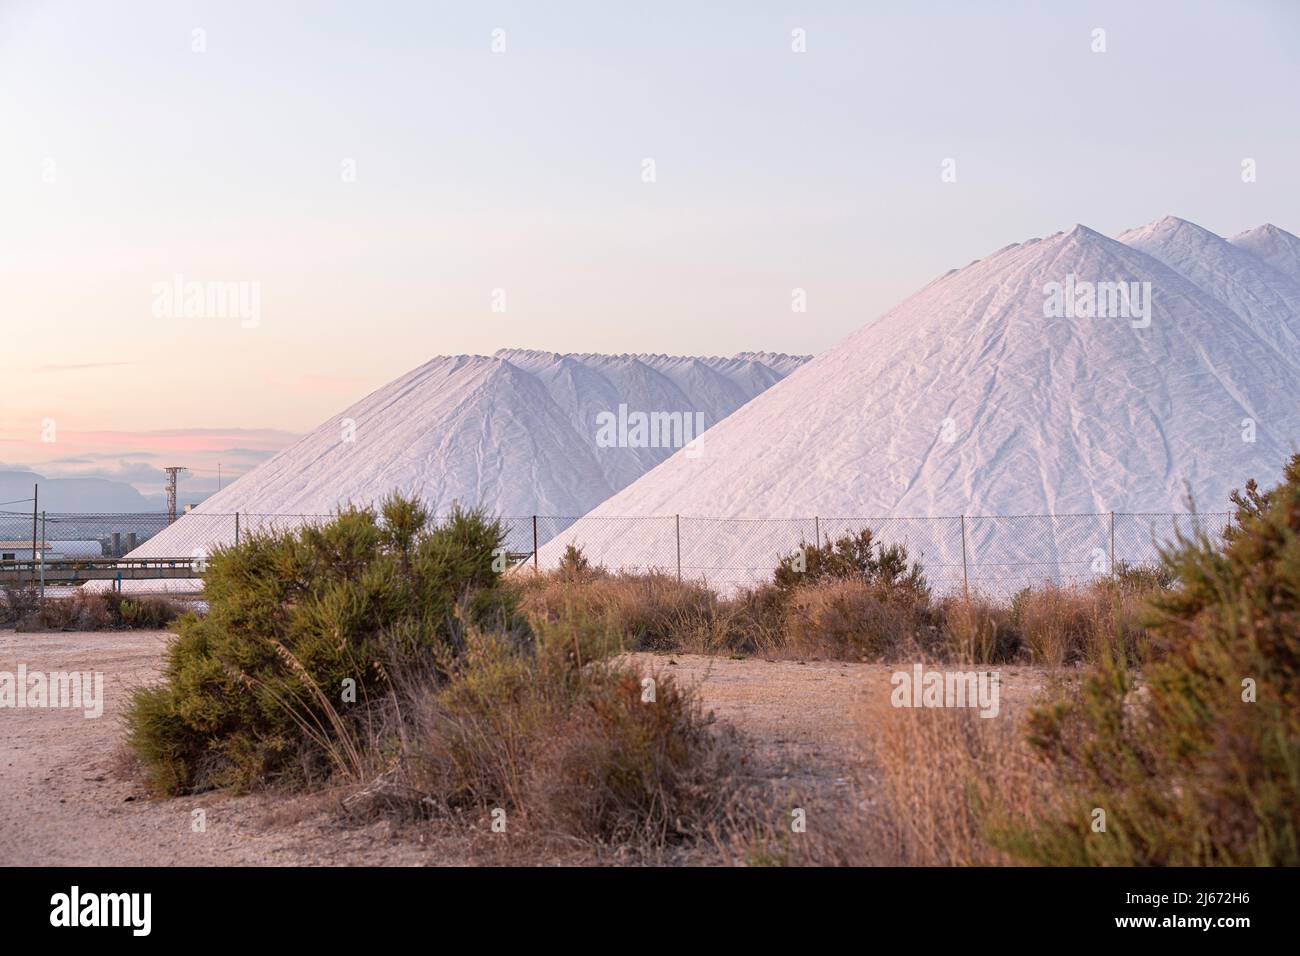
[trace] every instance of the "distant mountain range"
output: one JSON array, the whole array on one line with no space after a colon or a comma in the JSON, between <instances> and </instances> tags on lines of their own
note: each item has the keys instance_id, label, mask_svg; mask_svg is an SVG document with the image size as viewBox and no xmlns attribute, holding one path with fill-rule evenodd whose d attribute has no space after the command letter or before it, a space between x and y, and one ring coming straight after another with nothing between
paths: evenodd
<instances>
[{"instance_id":1,"label":"distant mountain range","mask_svg":"<svg viewBox=\"0 0 1300 956\"><path fill-rule=\"evenodd\" d=\"M128 483L101 478L79 477L51 478L26 470L0 471L0 503L0 512L29 512L33 506L30 500L33 494L33 486L39 484L39 509L50 512L84 512L129 513L164 512L166 508L166 495L144 495Z\"/></svg>"}]
</instances>

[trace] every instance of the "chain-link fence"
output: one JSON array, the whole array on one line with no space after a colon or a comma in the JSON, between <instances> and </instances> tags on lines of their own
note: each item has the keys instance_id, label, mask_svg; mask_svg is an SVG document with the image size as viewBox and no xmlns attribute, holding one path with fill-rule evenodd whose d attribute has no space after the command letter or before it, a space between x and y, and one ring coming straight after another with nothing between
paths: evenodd
<instances>
[{"instance_id":1,"label":"chain-link fence","mask_svg":"<svg viewBox=\"0 0 1300 956\"><path fill-rule=\"evenodd\" d=\"M151 513L136 514L15 512L0 512L0 559L32 561L34 548L48 560L73 560L83 558L109 558L122 557L167 527L167 514Z\"/></svg>"},{"instance_id":2,"label":"chain-link fence","mask_svg":"<svg viewBox=\"0 0 1300 956\"><path fill-rule=\"evenodd\" d=\"M823 543L870 529L881 544L904 546L910 560L920 564L929 582L938 593L966 590L1002 596L1045 581L1076 585L1108 574L1117 567L1150 567L1159 563L1161 551L1178 540L1204 533L1217 541L1232 520L1232 513L1199 513L966 516L927 518L846 518L736 519L678 516L643 518L585 518L571 530L566 527L541 540L540 567L553 566L568 543L576 545L592 564L635 572L657 570L708 583L723 590L770 580L780 558L814 542Z\"/></svg>"},{"instance_id":3,"label":"chain-link fence","mask_svg":"<svg viewBox=\"0 0 1300 956\"><path fill-rule=\"evenodd\" d=\"M554 566L569 543L579 546L591 564L631 572L659 571L729 589L769 579L780 558L812 543L832 540L870 528L880 543L903 545L937 592L965 589L999 596L1045 581L1081 583L1110 573L1117 566L1150 566L1158 563L1161 549L1179 538L1203 533L1217 539L1233 518L1225 513L1110 513L1067 515L974 516L926 518L717 518L686 516L602 517L513 516L501 518L505 531L505 547L512 561L545 569ZM192 562L251 533L294 530L330 520L325 514L187 513L170 522L164 514L68 514L0 512L0 561L33 561L33 552L48 561L129 557Z\"/></svg>"}]
</instances>

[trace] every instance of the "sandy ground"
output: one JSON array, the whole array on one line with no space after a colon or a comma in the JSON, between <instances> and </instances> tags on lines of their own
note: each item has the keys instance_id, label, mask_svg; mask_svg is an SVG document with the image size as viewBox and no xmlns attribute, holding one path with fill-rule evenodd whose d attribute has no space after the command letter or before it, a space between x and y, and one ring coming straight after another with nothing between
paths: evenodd
<instances>
[{"instance_id":1,"label":"sandy ground","mask_svg":"<svg viewBox=\"0 0 1300 956\"><path fill-rule=\"evenodd\" d=\"M104 716L88 720L80 710L0 708L0 865L426 865L467 863L463 846L421 845L418 838L394 832L386 823L357 828L341 827L321 799L209 794L191 798L152 799L124 768L120 714L131 688L154 680L168 633L152 631L20 634L0 630L0 671L84 671L104 673ZM891 667L867 664L636 654L642 663L698 688L706 707L742 730L755 744L760 772L793 789L846 786L857 760L857 705L867 694L888 698ZM1036 689L1041 675L1031 668L1003 668L1003 705L1025 700ZM193 831L195 809L205 810L206 830Z\"/></svg>"},{"instance_id":2,"label":"sandy ground","mask_svg":"<svg viewBox=\"0 0 1300 956\"><path fill-rule=\"evenodd\" d=\"M898 666L813 660L804 661L666 654L630 655L652 669L659 669L698 689L708 709L741 729L755 743L769 776L795 783L844 784L844 772L860 761L861 719L869 697L877 704L888 701L892 688L889 679ZM1029 667L1001 667L1001 705L1012 708L1022 707L1042 686L1042 669Z\"/></svg>"},{"instance_id":3,"label":"sandy ground","mask_svg":"<svg viewBox=\"0 0 1300 956\"><path fill-rule=\"evenodd\" d=\"M81 711L62 709L0 709L0 865L309 865L458 863L455 859L434 860L420 844L393 837L386 823L363 828L341 828L317 806L305 800L286 808L284 799L266 795L234 797L217 794L170 800L149 799L140 785L123 772L121 713L131 687L154 680L168 633L151 631L22 634L0 630L0 671L15 673L21 663L30 671L91 671L104 673L104 716L88 720ZM205 831L193 832L194 809L205 809Z\"/></svg>"}]
</instances>

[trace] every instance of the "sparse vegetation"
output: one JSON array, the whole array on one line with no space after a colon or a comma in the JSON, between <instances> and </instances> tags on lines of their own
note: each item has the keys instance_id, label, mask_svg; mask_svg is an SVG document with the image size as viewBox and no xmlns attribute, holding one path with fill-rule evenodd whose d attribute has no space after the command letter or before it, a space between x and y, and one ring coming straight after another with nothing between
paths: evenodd
<instances>
[{"instance_id":1,"label":"sparse vegetation","mask_svg":"<svg viewBox=\"0 0 1300 956\"><path fill-rule=\"evenodd\" d=\"M98 592L77 591L70 596L48 597L41 603L37 588L6 586L4 596L0 600L0 625L12 626L21 631L59 630L82 631L129 629L162 629L190 609L181 600L159 595L125 596L116 591Z\"/></svg>"},{"instance_id":2,"label":"sparse vegetation","mask_svg":"<svg viewBox=\"0 0 1300 956\"><path fill-rule=\"evenodd\" d=\"M733 735L711 725L693 693L666 676L611 659L626 643L609 614L571 607L549 621L543 613L526 620L497 568L502 529L477 513L460 513L435 526L417 505L396 497L377 512L349 508L324 527L249 538L209 559L207 617L185 616L167 653L162 684L135 692L128 714L129 743L155 789L174 794L214 787L308 786L341 781L350 792L343 804L352 816L384 815L408 822L508 814L511 829L570 846L631 846L650 852L701 840L735 797L740 749ZM571 576L598 577L574 562Z\"/></svg>"},{"instance_id":3,"label":"sparse vegetation","mask_svg":"<svg viewBox=\"0 0 1300 956\"><path fill-rule=\"evenodd\" d=\"M521 645L489 632L470 631L464 651L448 669L446 682L412 697L411 739L399 770L400 791L409 795L413 811L441 815L470 811L485 817L497 808L509 814L514 828L524 828L541 839L598 846L619 845L655 850L703 837L736 795L735 772L741 750L732 736L711 725L694 695L663 673L648 673L608 658L619 643L598 621L571 618L564 624L540 624L536 642Z\"/></svg>"},{"instance_id":4,"label":"sparse vegetation","mask_svg":"<svg viewBox=\"0 0 1300 956\"><path fill-rule=\"evenodd\" d=\"M1152 597L1146 619L1153 650L1139 682L1118 655L1102 655L1090 671L1079 695L1056 699L1033 714L1031 741L1047 760L1058 782L1055 798L1027 822L1006 820L997 835L1007 850L1037 863L1135 865L1295 865L1300 862L1300 455L1288 463L1282 484L1264 495L1251 483L1244 494L1234 496L1237 524L1222 543L1202 536L1184 541L1165 559L1179 586ZM1105 833L1093 829L1097 809L1105 812Z\"/></svg>"},{"instance_id":5,"label":"sparse vegetation","mask_svg":"<svg viewBox=\"0 0 1300 956\"><path fill-rule=\"evenodd\" d=\"M866 530L783 556L771 582L720 596L701 584L656 572L646 574L612 573L591 566L580 550L570 545L557 571L521 577L522 606L555 621L569 609L609 617L634 649L858 660L897 660L922 654L947 661L998 664L1021 662L1056 666L1077 665L1117 653L1132 666L1140 663L1145 643L1141 615L1145 600L1172 587L1172 570L1119 565L1114 574L1087 585L1064 586L1046 582L1002 602L981 594L934 597L921 569L901 546L883 546Z\"/></svg>"},{"instance_id":6,"label":"sparse vegetation","mask_svg":"<svg viewBox=\"0 0 1300 956\"><path fill-rule=\"evenodd\" d=\"M1011 601L1011 628L1020 636L1027 659L1046 666L1066 666L1116 657L1129 665L1139 665L1147 642L1145 629L1140 620L1141 605L1155 590L1136 590L1132 584L1119 585L1113 580L1104 579L1085 587L1063 587L1049 583L1019 592Z\"/></svg>"},{"instance_id":7,"label":"sparse vegetation","mask_svg":"<svg viewBox=\"0 0 1300 956\"><path fill-rule=\"evenodd\" d=\"M1024 656L1024 634L1010 606L977 594L969 596L951 596L941 599L935 606L938 636L948 655L956 661L983 664L999 664L1012 662Z\"/></svg>"},{"instance_id":8,"label":"sparse vegetation","mask_svg":"<svg viewBox=\"0 0 1300 956\"><path fill-rule=\"evenodd\" d=\"M34 614L39 604L39 591L33 586L7 583L0 587L0 626L16 626Z\"/></svg>"},{"instance_id":9,"label":"sparse vegetation","mask_svg":"<svg viewBox=\"0 0 1300 956\"><path fill-rule=\"evenodd\" d=\"M674 576L659 572L640 574L613 574L589 567L580 551L571 547L562 566L553 574L522 577L521 608L546 620L555 621L568 614L609 619L622 631L627 647L635 649L669 649L680 646L682 636L714 616L717 600L713 592L698 583L678 581Z\"/></svg>"},{"instance_id":10,"label":"sparse vegetation","mask_svg":"<svg viewBox=\"0 0 1300 956\"><path fill-rule=\"evenodd\" d=\"M1029 813L1046 792L1039 761L1022 736L1023 722L1010 715L994 720L981 719L968 709L895 709L878 699L864 702L858 715L863 756L849 799L829 800L816 811L822 826L795 842L781 839L774 863L789 865L912 866L1001 866L1017 862L988 837L988 820ZM758 833L747 853L772 855L773 833Z\"/></svg>"},{"instance_id":11,"label":"sparse vegetation","mask_svg":"<svg viewBox=\"0 0 1300 956\"><path fill-rule=\"evenodd\" d=\"M548 846L654 855L707 846L712 858L762 863L1008 864L1276 864L1300 861L1300 455L1277 490L1236 495L1237 523L1225 540L1183 540L1159 568L1126 568L1086 586L1040 585L1000 602L981 595L934 597L908 553L857 534L786 558L771 582L726 596L668 575L607 573L571 546L557 572L503 576L492 568L501 530L474 514L437 528L410 502L389 502L381 515L348 510L326 529L251 540L212 559L209 617L183 619L162 686L137 693L130 716L132 743L155 784L166 791L345 779L349 814L423 822L508 819L511 830ZM746 771L747 744L704 713L694 693L663 672L640 670L619 653L631 649L986 665L1036 664L1045 668L1036 705L990 721L968 710L892 709L874 697L861 713L863 760L854 794L814 794L835 834L790 841L774 791L758 789ZM358 682L357 705L345 708L325 692L350 676ZM1106 812L1104 832L1094 829L1098 807Z\"/></svg>"}]
</instances>

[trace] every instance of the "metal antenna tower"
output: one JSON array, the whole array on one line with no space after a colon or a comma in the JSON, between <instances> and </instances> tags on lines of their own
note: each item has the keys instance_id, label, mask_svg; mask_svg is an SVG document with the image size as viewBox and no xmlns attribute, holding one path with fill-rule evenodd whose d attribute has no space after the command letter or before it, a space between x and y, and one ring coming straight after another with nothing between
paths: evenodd
<instances>
[{"instance_id":1,"label":"metal antenna tower","mask_svg":"<svg viewBox=\"0 0 1300 956\"><path fill-rule=\"evenodd\" d=\"M176 519L177 497L177 480L179 473L188 469L180 466L171 466L164 469L167 475L167 500L168 524L173 523Z\"/></svg>"}]
</instances>

